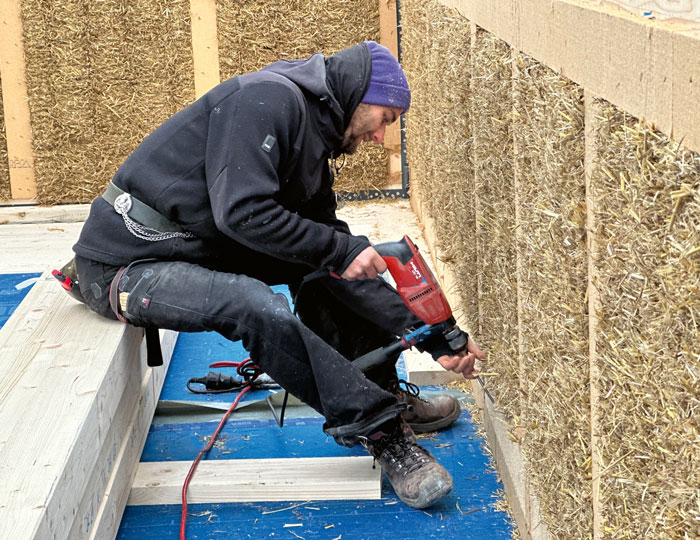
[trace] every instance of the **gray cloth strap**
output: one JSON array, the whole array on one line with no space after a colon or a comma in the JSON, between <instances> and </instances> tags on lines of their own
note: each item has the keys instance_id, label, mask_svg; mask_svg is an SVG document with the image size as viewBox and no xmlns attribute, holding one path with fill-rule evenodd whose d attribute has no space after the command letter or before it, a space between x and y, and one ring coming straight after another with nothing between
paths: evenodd
<instances>
[{"instance_id":1,"label":"gray cloth strap","mask_svg":"<svg viewBox=\"0 0 700 540\"><path fill-rule=\"evenodd\" d=\"M140 224L151 229L165 233L185 233L185 230L179 225L173 222L154 209L110 182L105 192L102 196L120 214L127 213L130 218Z\"/></svg>"}]
</instances>

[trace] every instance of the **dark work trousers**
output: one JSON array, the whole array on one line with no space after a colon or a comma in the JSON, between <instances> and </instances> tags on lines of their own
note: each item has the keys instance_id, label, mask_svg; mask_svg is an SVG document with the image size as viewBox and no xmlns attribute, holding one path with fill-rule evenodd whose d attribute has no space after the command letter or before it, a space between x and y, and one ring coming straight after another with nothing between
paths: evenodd
<instances>
[{"instance_id":1,"label":"dark work trousers","mask_svg":"<svg viewBox=\"0 0 700 540\"><path fill-rule=\"evenodd\" d=\"M143 261L133 264L119 282L118 293L127 293L126 307L121 313L130 324L186 332L215 331L232 341L240 340L254 362L280 385L324 416L324 431L335 438L336 442L349 446L357 444L359 436L366 436L384 422L398 416L405 407L394 395L381 389L397 377L393 365L375 369L366 376L348 360L389 342L407 328L422 324L405 306L399 295L381 279L350 282L326 276L301 284L301 278L308 268L271 259L257 277L216 271L186 262ZM109 287L119 268L76 256L81 292L92 310L105 317L117 319L109 305ZM286 283L297 297L298 318L294 315L284 295L274 293L268 285Z\"/></svg>"}]
</instances>

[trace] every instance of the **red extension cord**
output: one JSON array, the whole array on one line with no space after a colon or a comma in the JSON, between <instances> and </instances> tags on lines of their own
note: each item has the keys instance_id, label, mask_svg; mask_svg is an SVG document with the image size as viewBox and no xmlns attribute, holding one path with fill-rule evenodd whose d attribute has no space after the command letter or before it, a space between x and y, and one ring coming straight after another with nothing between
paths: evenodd
<instances>
[{"instance_id":1,"label":"red extension cord","mask_svg":"<svg viewBox=\"0 0 700 540\"><path fill-rule=\"evenodd\" d=\"M185 534L187 514L187 490L198 464L201 460L202 456L212 448L219 434L230 415L235 409L243 395L251 389L253 382L261 372L260 368L249 358L241 362L215 362L209 366L213 368L220 367L236 367L238 374L243 375L246 381L244 386L222 418L206 446L201 450L193 462L184 482L182 492L182 508L180 530L180 540L185 540Z\"/></svg>"}]
</instances>

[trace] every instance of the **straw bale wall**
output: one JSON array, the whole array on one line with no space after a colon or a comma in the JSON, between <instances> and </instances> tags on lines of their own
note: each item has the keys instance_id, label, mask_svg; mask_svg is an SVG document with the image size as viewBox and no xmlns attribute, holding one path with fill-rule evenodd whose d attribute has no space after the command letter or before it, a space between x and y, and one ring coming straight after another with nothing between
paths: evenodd
<instances>
[{"instance_id":1,"label":"straw bale wall","mask_svg":"<svg viewBox=\"0 0 700 540\"><path fill-rule=\"evenodd\" d=\"M700 530L700 155L687 151L638 120L603 102L596 120L595 133L600 151L592 185L596 205L597 238L600 245L595 263L601 275L597 285L600 301L598 352L600 408L599 415L601 470L600 494L606 528L613 538L698 538Z\"/></svg>"},{"instance_id":2,"label":"straw bale wall","mask_svg":"<svg viewBox=\"0 0 700 540\"><path fill-rule=\"evenodd\" d=\"M182 0L170 2L167 9L156 3L143 0L125 4L117 0L94 1L66 0L51 3L50 9L41 0L26 0L22 5L22 19L25 42L26 71L34 144L38 199L43 204L62 202L86 202L100 194L120 164L145 136L167 118L192 101L194 95L188 1Z\"/></svg>"},{"instance_id":3,"label":"straw bale wall","mask_svg":"<svg viewBox=\"0 0 700 540\"><path fill-rule=\"evenodd\" d=\"M2 89L0 85L0 199L9 199L11 195L10 189L9 168L7 148L7 144L4 113L2 97Z\"/></svg>"},{"instance_id":4,"label":"straw bale wall","mask_svg":"<svg viewBox=\"0 0 700 540\"><path fill-rule=\"evenodd\" d=\"M579 87L528 57L519 54L514 61L514 119L518 226L515 232L519 265L520 341L518 381L524 397L520 413L513 418L532 470L531 478L544 513L558 518L555 538L576 538L590 526L592 515L590 501L590 478L586 464L590 451L590 408L588 388L583 382L589 379L587 302L587 275L585 186L583 182L584 130L583 92ZM552 475L554 455L557 467Z\"/></svg>"},{"instance_id":5,"label":"straw bale wall","mask_svg":"<svg viewBox=\"0 0 700 540\"><path fill-rule=\"evenodd\" d=\"M133 0L125 3L115 0L63 0L49 4L36 0L23 0L21 8L38 202L45 204L64 202L87 202L100 194L118 167L143 138L164 120L195 100L190 4L189 0L176 0L165 5L144 0ZM217 2L217 21L221 80L261 67L281 58L304 58L316 52L330 54L355 43L379 37L379 12L376 0L333 0L329 2L305 2L265 3L227 1ZM338 179L336 189L352 191L383 188L388 180L386 152L380 146L370 145L348 160ZM0 198L9 199L6 174L0 169Z\"/></svg>"},{"instance_id":6,"label":"straw bale wall","mask_svg":"<svg viewBox=\"0 0 700 540\"><path fill-rule=\"evenodd\" d=\"M586 90L435 1L402 3L404 64L417 101L407 115L407 146L411 175L411 194L424 221L433 223L438 258L451 263L460 291L460 307L476 340L488 350L486 387L509 420L510 433L525 457L529 484L539 500L541 517L553 539L694 539L700 537L700 329L700 156L603 100L583 99ZM447 104L459 104L459 108L444 116ZM440 182L447 170L452 181Z\"/></svg>"},{"instance_id":7,"label":"straw bale wall","mask_svg":"<svg viewBox=\"0 0 700 540\"><path fill-rule=\"evenodd\" d=\"M513 105L511 82L510 50L506 43L480 29L473 35L471 81L471 112L473 140L473 167L475 178L477 233L476 250L462 254L473 260L478 282L478 325L482 343L498 366L499 376L493 379L490 390L499 403L505 403L515 411L519 410L518 360L517 295L515 275L516 266L514 229L515 217L513 139L511 122Z\"/></svg>"},{"instance_id":8,"label":"straw bale wall","mask_svg":"<svg viewBox=\"0 0 700 540\"><path fill-rule=\"evenodd\" d=\"M411 81L412 105L406 136L407 152L412 156L411 169L413 175L422 181L411 186L411 195L425 202L426 210L434 219L438 235L441 260L448 262L476 245L476 227L474 199L474 180L471 163L472 138L469 117L470 90L463 87L463 81L469 78L471 33L469 28L458 28L449 36L441 29L447 22L456 28L453 12L436 3L403 2L403 61L405 65L428 65L430 70L440 67L439 55L448 58L450 69L442 74L444 79L440 82L455 90L451 92L436 91L435 80L430 77L416 77ZM477 308L477 281L474 268L459 267L460 276L457 293L463 302L454 309L474 312ZM440 150L431 152L427 148Z\"/></svg>"}]
</instances>

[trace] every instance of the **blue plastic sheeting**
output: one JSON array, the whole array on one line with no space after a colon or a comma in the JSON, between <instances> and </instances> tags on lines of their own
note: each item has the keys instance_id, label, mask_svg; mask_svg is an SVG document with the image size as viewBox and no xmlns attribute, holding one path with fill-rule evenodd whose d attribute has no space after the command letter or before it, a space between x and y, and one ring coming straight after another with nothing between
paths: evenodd
<instances>
[{"instance_id":1,"label":"blue plastic sheeting","mask_svg":"<svg viewBox=\"0 0 700 540\"><path fill-rule=\"evenodd\" d=\"M280 428L274 419L245 421L235 421L235 411L231 419L223 428L214 447L209 453L208 459L262 459L284 457L330 457L352 455L367 455L362 447L348 448L338 445L322 431L323 417L299 418L285 418L284 426ZM182 461L193 460L206 442L204 438L210 436L216 428L218 422L202 422L200 423L155 425L151 426L141 457L141 462L160 461Z\"/></svg>"},{"instance_id":2,"label":"blue plastic sheeting","mask_svg":"<svg viewBox=\"0 0 700 540\"><path fill-rule=\"evenodd\" d=\"M20 274L0 274L0 328L2 327L24 298L41 274L37 273L22 273Z\"/></svg>"},{"instance_id":3,"label":"blue plastic sheeting","mask_svg":"<svg viewBox=\"0 0 700 540\"><path fill-rule=\"evenodd\" d=\"M467 411L463 411L462 418L451 428L421 442L453 475L456 484L453 492L437 505L423 511L409 508L397 498L388 481L384 479L381 500L369 501L273 502L188 505L187 539L278 538L365 540L378 536L382 538L423 538L510 540L512 525L506 514L494 509L495 495L503 487L487 466L488 461ZM315 457L364 454L363 448L348 449L337 445L322 433L320 418L292 419L281 429L271 422L237 422L231 419L222 433L222 443L215 445L207 459L231 459L281 457ZM155 426L151 429L142 460L192 460L215 428L216 423L173 426ZM178 539L181 506L177 505L127 507L117 537L121 540L151 538Z\"/></svg>"}]
</instances>

